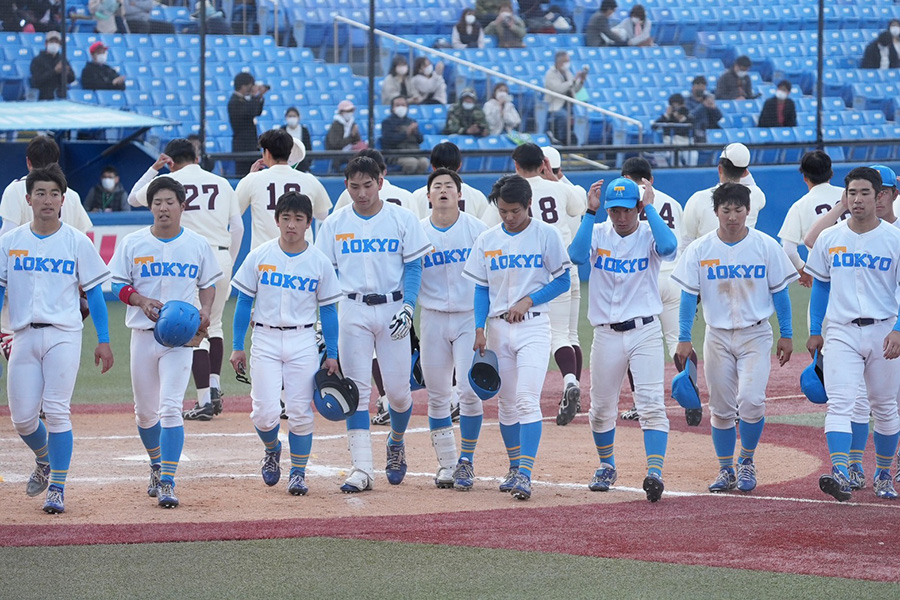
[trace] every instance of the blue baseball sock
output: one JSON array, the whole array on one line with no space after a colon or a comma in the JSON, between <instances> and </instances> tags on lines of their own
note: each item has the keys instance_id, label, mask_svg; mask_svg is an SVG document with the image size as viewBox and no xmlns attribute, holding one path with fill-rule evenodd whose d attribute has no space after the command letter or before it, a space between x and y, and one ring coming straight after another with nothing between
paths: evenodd
<instances>
[{"instance_id":1,"label":"blue baseball sock","mask_svg":"<svg viewBox=\"0 0 900 600\"><path fill-rule=\"evenodd\" d=\"M643 431L645 451L647 458L648 474L655 474L661 476L666 452L668 436L668 432L648 429Z\"/></svg>"},{"instance_id":2,"label":"blue baseball sock","mask_svg":"<svg viewBox=\"0 0 900 600\"><path fill-rule=\"evenodd\" d=\"M429 423L429 427L431 431L452 427L452 419L449 415L445 418L440 418L440 419L429 417L428 419Z\"/></svg>"},{"instance_id":3,"label":"blue baseball sock","mask_svg":"<svg viewBox=\"0 0 900 600\"><path fill-rule=\"evenodd\" d=\"M900 439L900 433L896 433L889 435L881 434L876 431L873 434L873 439L876 455L876 477L883 470L890 470ZM51 451L51 457L53 456Z\"/></svg>"},{"instance_id":4,"label":"blue baseball sock","mask_svg":"<svg viewBox=\"0 0 900 600\"><path fill-rule=\"evenodd\" d=\"M605 463L615 468L614 446L615 428L611 430L603 433L592 432L592 434L597 452L601 463Z\"/></svg>"},{"instance_id":5,"label":"blue baseball sock","mask_svg":"<svg viewBox=\"0 0 900 600\"><path fill-rule=\"evenodd\" d=\"M48 455L48 435L44 422L39 420L37 429L32 433L26 436L20 436L21 438L35 454L37 460L45 463L49 462Z\"/></svg>"},{"instance_id":6,"label":"blue baseball sock","mask_svg":"<svg viewBox=\"0 0 900 600\"><path fill-rule=\"evenodd\" d=\"M179 462L184 443L184 426L177 426L175 427L162 427L160 435L161 459L161 465L160 480L164 482L174 484L174 478Z\"/></svg>"},{"instance_id":7,"label":"blue baseball sock","mask_svg":"<svg viewBox=\"0 0 900 600\"><path fill-rule=\"evenodd\" d=\"M474 452L479 438L483 420L483 415L473 416L460 415L460 428L461 448L460 459L466 458L470 463L474 463Z\"/></svg>"},{"instance_id":8,"label":"blue baseball sock","mask_svg":"<svg viewBox=\"0 0 900 600\"><path fill-rule=\"evenodd\" d=\"M355 413L348 417L346 422L347 430L370 430L370 417L368 411L358 410Z\"/></svg>"},{"instance_id":9,"label":"blue baseball sock","mask_svg":"<svg viewBox=\"0 0 900 600\"><path fill-rule=\"evenodd\" d=\"M258 428L255 429L259 437L264 444L267 452L275 452L281 450L281 443L278 438L280 427L281 426L277 425L269 431L263 431Z\"/></svg>"},{"instance_id":10,"label":"blue baseball sock","mask_svg":"<svg viewBox=\"0 0 900 600\"><path fill-rule=\"evenodd\" d=\"M537 454L542 432L542 421L536 421L536 422L520 425L520 434L521 448L519 464L519 472L531 479L533 467Z\"/></svg>"},{"instance_id":11,"label":"blue baseball sock","mask_svg":"<svg viewBox=\"0 0 900 600\"><path fill-rule=\"evenodd\" d=\"M828 448L833 466L842 472L845 477L849 477L848 467L849 455L849 451L852 438L852 433L832 431L834 432L826 432L826 439Z\"/></svg>"},{"instance_id":12,"label":"blue baseball sock","mask_svg":"<svg viewBox=\"0 0 900 600\"><path fill-rule=\"evenodd\" d=\"M71 460L73 449L73 434L71 429L65 432L55 433L49 433L48 446L51 470L49 484L64 488Z\"/></svg>"},{"instance_id":13,"label":"blue baseball sock","mask_svg":"<svg viewBox=\"0 0 900 600\"><path fill-rule=\"evenodd\" d=\"M392 406L389 406L390 422L391 432L388 439L388 444L397 446L402 444L406 430L408 426L412 411L412 406L405 411L401 412L395 411Z\"/></svg>"},{"instance_id":14,"label":"blue baseball sock","mask_svg":"<svg viewBox=\"0 0 900 600\"><path fill-rule=\"evenodd\" d=\"M869 420L863 423L851 422L851 442L849 454L849 463L862 465L864 452L868 441L869 431Z\"/></svg>"},{"instance_id":15,"label":"blue baseball sock","mask_svg":"<svg viewBox=\"0 0 900 600\"><path fill-rule=\"evenodd\" d=\"M720 469L725 468L734 469L734 451L736 443L737 433L736 428L732 427L728 429L720 429L713 427L711 429L711 435L714 447L720 467Z\"/></svg>"},{"instance_id":16,"label":"blue baseball sock","mask_svg":"<svg viewBox=\"0 0 900 600\"><path fill-rule=\"evenodd\" d=\"M300 435L289 433L289 441L291 464L291 473L292 475L297 471L305 475L305 471L311 451L313 436L312 434Z\"/></svg>"},{"instance_id":17,"label":"blue baseball sock","mask_svg":"<svg viewBox=\"0 0 900 600\"><path fill-rule=\"evenodd\" d=\"M159 464L161 459L160 448L161 425L158 421L154 426L147 428L138 427L139 434L142 442L149 456L151 464Z\"/></svg>"},{"instance_id":18,"label":"blue baseball sock","mask_svg":"<svg viewBox=\"0 0 900 600\"><path fill-rule=\"evenodd\" d=\"M756 423L749 423L741 419L739 423L741 445L740 460L748 459L752 460L762 434L764 427L764 418Z\"/></svg>"},{"instance_id":19,"label":"blue baseball sock","mask_svg":"<svg viewBox=\"0 0 900 600\"><path fill-rule=\"evenodd\" d=\"M520 442L520 424L516 423L511 425L506 425L500 424L501 435L507 452L510 465L510 469L518 469L520 464L521 445Z\"/></svg>"}]
</instances>

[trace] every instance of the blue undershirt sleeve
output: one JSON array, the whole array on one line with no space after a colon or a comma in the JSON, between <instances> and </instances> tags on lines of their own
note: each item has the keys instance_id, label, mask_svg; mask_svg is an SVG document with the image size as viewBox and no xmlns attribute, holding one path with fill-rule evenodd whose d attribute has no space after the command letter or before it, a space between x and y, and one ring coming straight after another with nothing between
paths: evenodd
<instances>
[{"instance_id":1,"label":"blue undershirt sleeve","mask_svg":"<svg viewBox=\"0 0 900 600\"><path fill-rule=\"evenodd\" d=\"M792 313L790 299L787 287L772 295L779 325L780 335L783 338L792 338Z\"/></svg>"},{"instance_id":2,"label":"blue undershirt sleeve","mask_svg":"<svg viewBox=\"0 0 900 600\"><path fill-rule=\"evenodd\" d=\"M540 289L529 295L532 300L533 305L537 305L547 303L560 295L569 289L571 281L568 269L562 274L548 283Z\"/></svg>"},{"instance_id":3,"label":"blue undershirt sleeve","mask_svg":"<svg viewBox=\"0 0 900 600\"><path fill-rule=\"evenodd\" d=\"M98 338L98 343L110 343L107 305L104 297L101 285L96 285L86 292L86 294L91 317L96 329Z\"/></svg>"},{"instance_id":4,"label":"blue undershirt sleeve","mask_svg":"<svg viewBox=\"0 0 900 600\"><path fill-rule=\"evenodd\" d=\"M320 306L319 311L320 320L322 325L322 333L325 341L327 358L338 359L338 330L339 332L337 303L333 303L325 306Z\"/></svg>"},{"instance_id":5,"label":"blue undershirt sleeve","mask_svg":"<svg viewBox=\"0 0 900 600\"><path fill-rule=\"evenodd\" d=\"M421 258L416 260L404 263L403 292L404 296L403 300L405 304L409 304L413 308L415 308L420 287L423 268Z\"/></svg>"},{"instance_id":6,"label":"blue undershirt sleeve","mask_svg":"<svg viewBox=\"0 0 900 600\"><path fill-rule=\"evenodd\" d=\"M121 291L126 285L127 284L121 283L115 283L115 282L111 284L111 288L113 295L117 297L118 298Z\"/></svg>"},{"instance_id":7,"label":"blue undershirt sleeve","mask_svg":"<svg viewBox=\"0 0 900 600\"><path fill-rule=\"evenodd\" d=\"M238 291L238 296L233 319L233 351L244 351L244 342L247 331L249 327L253 302L254 298L242 292Z\"/></svg>"},{"instance_id":8,"label":"blue undershirt sleeve","mask_svg":"<svg viewBox=\"0 0 900 600\"><path fill-rule=\"evenodd\" d=\"M668 227L659 214L654 206L650 205L644 207L644 211L653 236L655 241L658 253L662 256L668 256L674 253L677 249L678 241L673 231Z\"/></svg>"},{"instance_id":9,"label":"blue undershirt sleeve","mask_svg":"<svg viewBox=\"0 0 900 600\"><path fill-rule=\"evenodd\" d=\"M487 317L490 310L490 299L489 290L487 286L476 285L474 296L474 312L476 329L485 327Z\"/></svg>"},{"instance_id":10,"label":"blue undershirt sleeve","mask_svg":"<svg viewBox=\"0 0 900 600\"><path fill-rule=\"evenodd\" d=\"M824 320L830 293L830 282L824 282L814 277L811 292L809 308L810 316L810 335L822 335L822 324Z\"/></svg>"},{"instance_id":11,"label":"blue undershirt sleeve","mask_svg":"<svg viewBox=\"0 0 900 600\"><path fill-rule=\"evenodd\" d=\"M696 315L698 300L698 295L691 294L682 290L679 311L679 342L692 342L692 331L694 320Z\"/></svg>"},{"instance_id":12,"label":"blue undershirt sleeve","mask_svg":"<svg viewBox=\"0 0 900 600\"><path fill-rule=\"evenodd\" d=\"M586 213L583 217L579 228L568 249L569 257L573 264L580 265L588 261L590 257L590 249L593 226L595 223L594 216Z\"/></svg>"},{"instance_id":13,"label":"blue undershirt sleeve","mask_svg":"<svg viewBox=\"0 0 900 600\"><path fill-rule=\"evenodd\" d=\"M4 286L0 286L0 310L2 310L3 304L4 301L6 288Z\"/></svg>"}]
</instances>

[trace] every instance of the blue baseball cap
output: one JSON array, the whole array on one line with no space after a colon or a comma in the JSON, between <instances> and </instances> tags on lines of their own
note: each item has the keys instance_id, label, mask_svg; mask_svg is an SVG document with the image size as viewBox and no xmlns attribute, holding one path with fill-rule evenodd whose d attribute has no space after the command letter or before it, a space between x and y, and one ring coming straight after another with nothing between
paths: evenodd
<instances>
[{"instance_id":1,"label":"blue baseball cap","mask_svg":"<svg viewBox=\"0 0 900 600\"><path fill-rule=\"evenodd\" d=\"M882 185L885 187L897 187L897 177L894 171L890 168L884 165L871 165L871 168L879 172L882 179Z\"/></svg>"},{"instance_id":2,"label":"blue baseball cap","mask_svg":"<svg viewBox=\"0 0 900 600\"><path fill-rule=\"evenodd\" d=\"M628 209L635 208L640 198L641 194L639 186L633 181L627 178L621 177L611 181L606 190L604 208L609 209L609 208L620 207Z\"/></svg>"}]
</instances>

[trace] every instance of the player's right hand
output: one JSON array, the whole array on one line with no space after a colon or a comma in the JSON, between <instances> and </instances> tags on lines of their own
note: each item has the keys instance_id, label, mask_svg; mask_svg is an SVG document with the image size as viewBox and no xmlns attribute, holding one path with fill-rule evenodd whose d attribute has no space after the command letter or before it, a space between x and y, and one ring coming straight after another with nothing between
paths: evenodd
<instances>
[{"instance_id":1,"label":"player's right hand","mask_svg":"<svg viewBox=\"0 0 900 600\"><path fill-rule=\"evenodd\" d=\"M138 305L137 305L151 321L155 323L159 317L158 312L164 306L160 301L149 298L142 298Z\"/></svg>"},{"instance_id":2,"label":"player's right hand","mask_svg":"<svg viewBox=\"0 0 900 600\"><path fill-rule=\"evenodd\" d=\"M800 276L799 282L801 286L811 288L813 284L813 278L810 274L806 273L804 269L800 268L798 272Z\"/></svg>"},{"instance_id":3,"label":"player's right hand","mask_svg":"<svg viewBox=\"0 0 900 600\"><path fill-rule=\"evenodd\" d=\"M111 369L114 363L113 355L109 343L99 343L94 353L95 361L95 365L100 365L102 361L101 374L104 374Z\"/></svg>"},{"instance_id":4,"label":"player's right hand","mask_svg":"<svg viewBox=\"0 0 900 600\"><path fill-rule=\"evenodd\" d=\"M588 192L588 208L596 212L600 210L602 204L601 195L602 188L604 183L602 178L591 185Z\"/></svg>"},{"instance_id":5,"label":"player's right hand","mask_svg":"<svg viewBox=\"0 0 900 600\"><path fill-rule=\"evenodd\" d=\"M157 171L161 170L164 167L171 169L175 162L167 155L162 152L157 160L153 165L152 168Z\"/></svg>"},{"instance_id":6,"label":"player's right hand","mask_svg":"<svg viewBox=\"0 0 900 600\"><path fill-rule=\"evenodd\" d=\"M886 337L883 344L884 350L884 358L888 360L896 359L900 354L900 332L895 331L891 331Z\"/></svg>"},{"instance_id":7,"label":"player's right hand","mask_svg":"<svg viewBox=\"0 0 900 600\"><path fill-rule=\"evenodd\" d=\"M234 350L231 354L229 361L237 374L245 374L246 356L245 352L242 350Z\"/></svg>"},{"instance_id":8,"label":"player's right hand","mask_svg":"<svg viewBox=\"0 0 900 600\"><path fill-rule=\"evenodd\" d=\"M679 342L676 347L675 356L678 357L681 363L682 364L686 365L691 356L693 352L693 347L691 342Z\"/></svg>"},{"instance_id":9,"label":"player's right hand","mask_svg":"<svg viewBox=\"0 0 900 600\"><path fill-rule=\"evenodd\" d=\"M486 347L486 339L483 327L476 330L476 335L475 342L473 348L474 351L478 351L480 356L484 356L484 354Z\"/></svg>"},{"instance_id":10,"label":"player's right hand","mask_svg":"<svg viewBox=\"0 0 900 600\"><path fill-rule=\"evenodd\" d=\"M323 362L323 368L327 369L328 374L331 375L339 371L338 363L336 359L328 358Z\"/></svg>"},{"instance_id":11,"label":"player's right hand","mask_svg":"<svg viewBox=\"0 0 900 600\"><path fill-rule=\"evenodd\" d=\"M820 335L810 335L806 344L807 349L811 357L815 354L816 351L821 352L823 348L824 344L824 338Z\"/></svg>"},{"instance_id":12,"label":"player's right hand","mask_svg":"<svg viewBox=\"0 0 900 600\"><path fill-rule=\"evenodd\" d=\"M254 162L251 166L250 171L252 173L258 172L266 168L266 163L265 165L264 159L260 158Z\"/></svg>"},{"instance_id":13,"label":"player's right hand","mask_svg":"<svg viewBox=\"0 0 900 600\"><path fill-rule=\"evenodd\" d=\"M644 185L644 189L641 201L641 206L648 206L652 205L655 198L655 193L651 182L646 179L642 179L642 185Z\"/></svg>"}]
</instances>

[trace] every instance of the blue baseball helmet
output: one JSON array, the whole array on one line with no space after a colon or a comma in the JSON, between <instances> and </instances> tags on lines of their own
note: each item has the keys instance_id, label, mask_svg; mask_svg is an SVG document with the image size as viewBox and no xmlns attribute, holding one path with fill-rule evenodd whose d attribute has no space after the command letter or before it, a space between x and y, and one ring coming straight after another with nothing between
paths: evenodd
<instances>
[{"instance_id":1,"label":"blue baseball helmet","mask_svg":"<svg viewBox=\"0 0 900 600\"><path fill-rule=\"evenodd\" d=\"M201 321L199 311L194 305L181 301L174 300L165 303L158 313L158 319L154 327L154 337L159 344L168 347L181 347L192 339L197 333Z\"/></svg>"},{"instance_id":2,"label":"blue baseball helmet","mask_svg":"<svg viewBox=\"0 0 900 600\"><path fill-rule=\"evenodd\" d=\"M818 404L825 404L828 399L824 384L823 357L818 350L814 353L813 362L802 371L800 378L800 382L801 390L811 402Z\"/></svg>"},{"instance_id":3,"label":"blue baseball helmet","mask_svg":"<svg viewBox=\"0 0 900 600\"><path fill-rule=\"evenodd\" d=\"M359 404L359 392L357 386L351 379L344 377L337 373L329 375L326 369L322 368L314 376L314 390L313 399L317 412L330 421L342 421L356 412Z\"/></svg>"},{"instance_id":4,"label":"blue baseball helmet","mask_svg":"<svg viewBox=\"0 0 900 600\"><path fill-rule=\"evenodd\" d=\"M499 374L498 361L496 353L486 349L482 357L478 351L475 352L470 370L468 376L470 385L478 397L484 401L491 399L497 394L501 386L501 379Z\"/></svg>"},{"instance_id":5,"label":"blue baseball helmet","mask_svg":"<svg viewBox=\"0 0 900 600\"><path fill-rule=\"evenodd\" d=\"M696 365L692 360L688 360L684 369L673 378L672 383L672 397L684 408L690 410L701 409L701 404L699 394L699 389L696 382L697 378Z\"/></svg>"}]
</instances>

